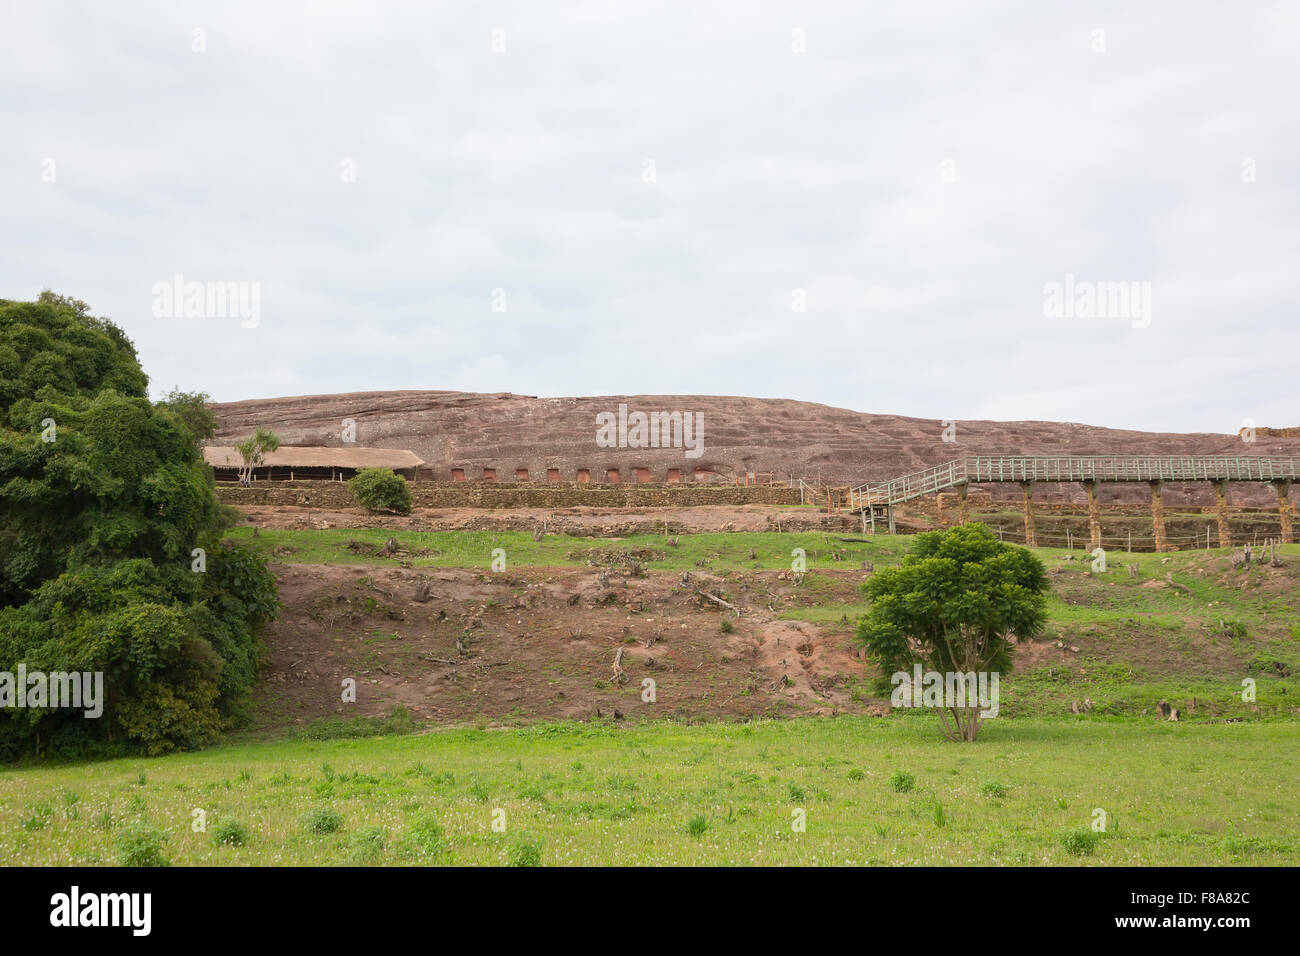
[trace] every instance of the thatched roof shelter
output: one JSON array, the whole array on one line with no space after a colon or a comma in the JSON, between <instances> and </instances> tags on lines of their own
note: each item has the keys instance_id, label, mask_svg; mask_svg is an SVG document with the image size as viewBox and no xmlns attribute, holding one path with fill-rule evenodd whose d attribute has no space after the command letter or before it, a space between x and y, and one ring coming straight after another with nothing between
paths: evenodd
<instances>
[{"instance_id":1,"label":"thatched roof shelter","mask_svg":"<svg viewBox=\"0 0 1300 956\"><path fill-rule=\"evenodd\" d=\"M409 450L350 446L283 446L265 455L264 463L255 470L254 476L260 478L343 478L365 468L385 468L411 476L425 462ZM230 477L242 467L244 461L234 446L209 445L203 448L204 459L222 477Z\"/></svg>"}]
</instances>

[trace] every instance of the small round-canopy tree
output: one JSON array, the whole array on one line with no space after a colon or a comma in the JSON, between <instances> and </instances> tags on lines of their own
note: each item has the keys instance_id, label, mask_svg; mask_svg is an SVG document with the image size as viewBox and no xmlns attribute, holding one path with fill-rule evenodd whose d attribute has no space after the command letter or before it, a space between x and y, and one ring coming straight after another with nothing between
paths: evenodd
<instances>
[{"instance_id":1,"label":"small round-canopy tree","mask_svg":"<svg viewBox=\"0 0 1300 956\"><path fill-rule=\"evenodd\" d=\"M265 455L278 449L281 440L270 429L258 428L252 436L234 446L241 456L243 463L240 473L240 484L251 484L253 470L265 462Z\"/></svg>"},{"instance_id":2,"label":"small round-canopy tree","mask_svg":"<svg viewBox=\"0 0 1300 956\"><path fill-rule=\"evenodd\" d=\"M360 471L347 483L357 500L362 506L371 511L390 511L402 514L410 514L412 506L411 495L406 478L390 470L378 468L368 468Z\"/></svg>"},{"instance_id":3,"label":"small round-canopy tree","mask_svg":"<svg viewBox=\"0 0 1300 956\"><path fill-rule=\"evenodd\" d=\"M996 674L1011 670L1012 640L1025 641L1040 633L1046 618L1045 594L1049 586L1044 566L1028 549L999 542L983 524L965 524L946 531L922 533L899 567L880 570L862 586L871 603L868 613L859 623L857 637L880 668L885 686L919 665L931 672L955 677L959 686L979 673ZM939 708L946 735L953 739L975 740L981 722L980 709L967 694L962 701L943 700Z\"/></svg>"}]
</instances>

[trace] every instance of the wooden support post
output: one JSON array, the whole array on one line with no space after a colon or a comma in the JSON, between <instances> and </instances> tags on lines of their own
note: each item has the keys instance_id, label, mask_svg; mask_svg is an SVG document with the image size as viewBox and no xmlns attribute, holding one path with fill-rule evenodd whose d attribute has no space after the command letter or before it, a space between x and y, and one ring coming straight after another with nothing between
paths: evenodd
<instances>
[{"instance_id":1,"label":"wooden support post","mask_svg":"<svg viewBox=\"0 0 1300 956\"><path fill-rule=\"evenodd\" d=\"M1035 521L1032 504L1033 481L1022 481L1020 483L1023 495L1024 524L1025 542L1026 546L1032 547L1036 546Z\"/></svg>"},{"instance_id":2,"label":"wooden support post","mask_svg":"<svg viewBox=\"0 0 1300 956\"><path fill-rule=\"evenodd\" d=\"M1101 548L1101 532L1099 508L1098 483L1094 480L1082 481L1088 496L1089 528L1089 552Z\"/></svg>"},{"instance_id":3,"label":"wooden support post","mask_svg":"<svg viewBox=\"0 0 1300 956\"><path fill-rule=\"evenodd\" d=\"M894 511L892 503L886 506L887 510L888 525L889 533L892 535L896 533Z\"/></svg>"},{"instance_id":4,"label":"wooden support post","mask_svg":"<svg viewBox=\"0 0 1300 956\"><path fill-rule=\"evenodd\" d=\"M1293 542L1293 522L1291 508L1289 500L1289 492L1292 482L1288 479L1273 481L1276 490L1281 528L1281 542L1285 544Z\"/></svg>"},{"instance_id":5,"label":"wooden support post","mask_svg":"<svg viewBox=\"0 0 1300 956\"><path fill-rule=\"evenodd\" d=\"M959 509L960 523L965 524L969 522L968 505L967 499L968 495L968 483L961 483L957 487L959 498Z\"/></svg>"},{"instance_id":6,"label":"wooden support post","mask_svg":"<svg viewBox=\"0 0 1300 956\"><path fill-rule=\"evenodd\" d=\"M1153 530L1154 538L1154 548L1156 552L1162 552L1168 549L1167 545L1164 516L1162 480L1154 480L1149 482L1151 490Z\"/></svg>"},{"instance_id":7,"label":"wooden support post","mask_svg":"<svg viewBox=\"0 0 1300 956\"><path fill-rule=\"evenodd\" d=\"M1231 536L1228 518L1228 508L1226 498L1226 481L1218 480L1212 482L1215 498L1215 510L1219 544L1220 548L1231 548Z\"/></svg>"}]
</instances>

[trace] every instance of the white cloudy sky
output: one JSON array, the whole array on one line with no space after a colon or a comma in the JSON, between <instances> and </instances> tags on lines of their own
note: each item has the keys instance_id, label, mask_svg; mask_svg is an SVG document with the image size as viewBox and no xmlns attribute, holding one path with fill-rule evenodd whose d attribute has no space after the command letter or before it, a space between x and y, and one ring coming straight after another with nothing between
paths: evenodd
<instances>
[{"instance_id":1,"label":"white cloudy sky","mask_svg":"<svg viewBox=\"0 0 1300 956\"><path fill-rule=\"evenodd\" d=\"M181 2L157 4L3 1L0 17L0 298L32 298L45 286L86 300L129 332L155 385L210 391L217 400L387 388L449 388L534 394L695 393L797 398L870 411L943 418L1055 419L1159 430L1235 431L1245 418L1272 425L1300 425L1295 389L1300 289L1300 5L1280 3L898 4L846 2L468 3ZM188 280L260 282L260 324L244 330L236 318L155 318L152 286L180 273ZM1072 274L1080 280L1150 282L1150 325L1120 317L1057 319L1044 316L1044 285ZM506 312L492 311L494 289L504 289ZM791 309L798 289L806 290L806 312Z\"/></svg>"}]
</instances>

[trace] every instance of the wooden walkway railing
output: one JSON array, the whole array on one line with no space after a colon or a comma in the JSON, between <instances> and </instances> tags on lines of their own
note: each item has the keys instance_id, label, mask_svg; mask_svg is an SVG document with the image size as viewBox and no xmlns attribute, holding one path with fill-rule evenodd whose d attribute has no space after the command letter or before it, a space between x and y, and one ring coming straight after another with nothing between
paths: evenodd
<instances>
[{"instance_id":1,"label":"wooden walkway railing","mask_svg":"<svg viewBox=\"0 0 1300 956\"><path fill-rule=\"evenodd\" d=\"M1021 456L979 456L954 460L923 471L878 483L868 483L850 489L849 510L863 510L875 505L890 506L964 484L1035 481L1040 482L1239 481L1264 482L1300 480L1300 457L1168 456L1025 457Z\"/></svg>"}]
</instances>

